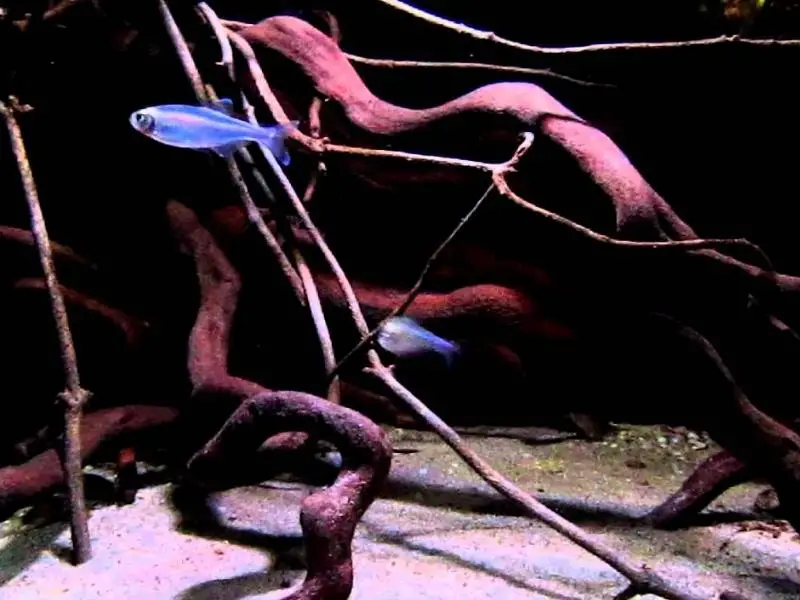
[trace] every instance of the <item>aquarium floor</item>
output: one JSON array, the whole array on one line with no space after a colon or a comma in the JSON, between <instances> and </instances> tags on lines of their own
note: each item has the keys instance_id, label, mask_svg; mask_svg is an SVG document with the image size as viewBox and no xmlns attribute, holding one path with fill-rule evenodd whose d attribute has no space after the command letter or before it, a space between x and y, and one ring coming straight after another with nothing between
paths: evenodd
<instances>
[{"instance_id":1,"label":"aquarium floor","mask_svg":"<svg viewBox=\"0 0 800 600\"><path fill-rule=\"evenodd\" d=\"M446 447L429 434L391 430L396 447L416 452L395 455L390 483L379 500L368 510L356 534L354 600L473 600L493 598L575 600L613 597L626 583L609 567L539 524L523 518L472 474ZM303 577L298 505L309 489L299 484L266 483L214 495L218 526L193 529L191 519L182 521L169 503L169 484L140 490L134 505L93 509L90 521L94 558L80 567L70 566L64 557L69 547L69 529L62 523L4 535L0 542L0 599L21 600L57 597L62 599L219 600L280 598ZM571 441L548 445L530 445L515 439L469 437L469 442L490 462L558 510L604 539L711 599L722 589L738 589L754 600L800 598L800 543L795 535L775 527L743 527L742 522L699 526L676 532L655 531L630 521L675 489L692 466L713 451L695 438L689 443L655 428L632 428L603 443ZM715 513L747 512L761 486L749 485L734 489L712 507Z\"/></svg>"}]
</instances>

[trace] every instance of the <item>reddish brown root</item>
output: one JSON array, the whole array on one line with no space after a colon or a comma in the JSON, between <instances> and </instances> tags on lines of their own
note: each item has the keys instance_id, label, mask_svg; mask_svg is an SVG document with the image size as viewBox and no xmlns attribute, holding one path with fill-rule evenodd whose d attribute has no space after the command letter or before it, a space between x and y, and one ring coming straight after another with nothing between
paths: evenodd
<instances>
[{"instance_id":1,"label":"reddish brown root","mask_svg":"<svg viewBox=\"0 0 800 600\"><path fill-rule=\"evenodd\" d=\"M693 344L695 351L701 352L708 362L718 385L716 394L710 394L706 427L710 435L744 465L763 474L776 491L786 518L796 530L800 531L800 459L800 435L782 423L766 414L753 405L740 387L717 351L709 341L692 328L673 322L680 335ZM721 481L725 481L725 474L735 473L732 462L727 469L723 468ZM725 463L724 456L716 459Z\"/></svg>"},{"instance_id":2,"label":"reddish brown root","mask_svg":"<svg viewBox=\"0 0 800 600\"><path fill-rule=\"evenodd\" d=\"M338 142L357 142L361 145L383 146L392 138L401 138L408 147L431 151L425 144L436 139L435 155L462 156L481 138L481 148L491 148L494 140L509 151L517 144L520 131L540 131L564 149L610 200L615 214L615 233L626 240L684 240L698 238L693 230L646 181L621 150L606 134L588 124L539 86L529 83L499 83L485 86L439 106L423 109L408 109L383 101L370 91L333 40L304 21L293 17L271 17L239 32L251 45L270 72L280 73L282 69L300 70L309 80L309 86L318 94L329 99L323 119L327 134ZM413 193L409 187L433 181L475 182L477 174L472 170L394 161L389 169L384 161L360 157L346 156L347 170L380 187ZM696 253L705 257L720 271L768 293L777 290L788 293L800 292L800 278L781 274L766 276L762 268L742 262L712 250L701 250ZM302 112L297 106L309 101L310 92L293 90L283 102L294 107L294 115ZM524 173L513 180L523 197L527 186ZM240 79L256 90L250 74L244 69Z\"/></svg>"},{"instance_id":3,"label":"reddish brown root","mask_svg":"<svg viewBox=\"0 0 800 600\"><path fill-rule=\"evenodd\" d=\"M725 491L752 478L752 473L741 461L726 451L722 451L700 463L679 489L658 506L648 513L646 519L655 526L661 528L674 528L682 525L705 508Z\"/></svg>"},{"instance_id":4,"label":"reddish brown root","mask_svg":"<svg viewBox=\"0 0 800 600\"><path fill-rule=\"evenodd\" d=\"M332 485L307 497L302 503L300 518L306 544L307 576L302 586L287 598L294 600L344 600L349 597L353 586L352 541L357 522L375 498L388 474L391 458L391 448L385 435L379 427L355 411L332 404L321 398L300 392L267 392L249 398L234 413L219 432L189 463L189 472L203 481L213 481L216 473L226 475L226 466L231 463L251 459L265 438L281 431L306 430L331 443L340 451L344 467Z\"/></svg>"},{"instance_id":5,"label":"reddish brown root","mask_svg":"<svg viewBox=\"0 0 800 600\"><path fill-rule=\"evenodd\" d=\"M35 251L35 240L31 231L5 225L0 225L0 240L5 240L26 245ZM95 266L88 260L80 255L70 247L51 241L52 252L55 258L75 263L90 269L95 269Z\"/></svg>"},{"instance_id":6,"label":"reddish brown root","mask_svg":"<svg viewBox=\"0 0 800 600\"><path fill-rule=\"evenodd\" d=\"M81 453L84 460L99 448L104 443L111 442L115 437L175 423L178 417L178 412L175 408L141 405L130 405L88 413L84 418L81 427ZM25 463L0 469L0 513L6 514L23 506L33 499L52 492L63 485L64 475L58 453L54 448L37 456Z\"/></svg>"},{"instance_id":7,"label":"reddish brown root","mask_svg":"<svg viewBox=\"0 0 800 600\"><path fill-rule=\"evenodd\" d=\"M231 472L245 464L252 467L259 453L299 449L309 438L329 441L341 452L344 466L335 481L329 487L306 498L301 506L301 523L306 541L307 575L304 584L288 598L295 600L347 599L352 589L353 573L351 544L356 524L375 497L388 473L391 457L391 448L385 435L379 427L360 414L312 395L300 392L271 392L253 382L229 375L227 371L228 344L239 292L239 277L208 231L202 227L192 211L176 201L166 207L175 235L195 261L201 293L200 306L189 344L189 371L194 390L195 402L202 399L203 413L210 409L219 416L226 408L230 417L214 437L190 460L189 471L201 482L231 482ZM253 468L248 468L250 477L258 477Z\"/></svg>"},{"instance_id":8,"label":"reddish brown root","mask_svg":"<svg viewBox=\"0 0 800 600\"><path fill-rule=\"evenodd\" d=\"M138 345L147 324L130 316L122 310L109 306L83 293L60 284L60 290L66 301L98 315L111 322L123 332L130 347ZM17 280L14 284L14 288L32 290L47 290L46 282L39 278L24 278Z\"/></svg>"}]
</instances>

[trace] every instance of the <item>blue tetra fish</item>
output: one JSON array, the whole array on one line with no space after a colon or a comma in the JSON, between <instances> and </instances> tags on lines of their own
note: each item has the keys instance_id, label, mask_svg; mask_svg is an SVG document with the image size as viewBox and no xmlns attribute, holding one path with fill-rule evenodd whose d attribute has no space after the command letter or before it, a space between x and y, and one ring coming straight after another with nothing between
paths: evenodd
<instances>
[{"instance_id":1,"label":"blue tetra fish","mask_svg":"<svg viewBox=\"0 0 800 600\"><path fill-rule=\"evenodd\" d=\"M289 131L298 126L299 122L269 126L254 125L231 115L232 103L228 98L220 101L222 108L177 104L153 106L134 111L129 118L131 125L139 132L155 140L168 145L199 150L210 150L224 158L230 157L236 150L248 142L255 142L271 152L283 166L289 166L290 156L284 144Z\"/></svg>"},{"instance_id":2,"label":"blue tetra fish","mask_svg":"<svg viewBox=\"0 0 800 600\"><path fill-rule=\"evenodd\" d=\"M460 346L454 342L441 338L423 327L409 317L400 316L392 318L385 323L379 332L376 339L377 343L384 349L398 357L405 358L419 356L433 351L443 356L448 367L452 365L455 359L460 353Z\"/></svg>"}]
</instances>

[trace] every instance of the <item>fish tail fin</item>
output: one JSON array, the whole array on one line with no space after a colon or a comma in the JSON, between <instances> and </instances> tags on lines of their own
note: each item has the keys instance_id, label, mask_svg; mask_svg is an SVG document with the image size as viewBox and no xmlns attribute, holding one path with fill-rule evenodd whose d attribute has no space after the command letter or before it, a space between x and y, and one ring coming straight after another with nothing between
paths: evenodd
<instances>
[{"instance_id":1,"label":"fish tail fin","mask_svg":"<svg viewBox=\"0 0 800 600\"><path fill-rule=\"evenodd\" d=\"M451 368L459 356L461 352L460 346L456 343L449 343L447 346L443 347L441 352L444 358L447 368Z\"/></svg>"},{"instance_id":2,"label":"fish tail fin","mask_svg":"<svg viewBox=\"0 0 800 600\"><path fill-rule=\"evenodd\" d=\"M274 155L279 162L284 166L288 166L291 162L291 158L285 145L286 138L291 131L299 126L299 121L293 121L286 124L282 124L263 127L260 130L259 143L267 150Z\"/></svg>"}]
</instances>

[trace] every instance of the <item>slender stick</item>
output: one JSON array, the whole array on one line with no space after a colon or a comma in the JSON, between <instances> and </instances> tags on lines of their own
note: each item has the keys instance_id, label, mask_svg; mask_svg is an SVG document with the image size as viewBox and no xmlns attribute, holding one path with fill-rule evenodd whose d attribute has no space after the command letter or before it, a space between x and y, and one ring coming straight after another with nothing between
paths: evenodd
<instances>
[{"instance_id":1,"label":"slender stick","mask_svg":"<svg viewBox=\"0 0 800 600\"><path fill-rule=\"evenodd\" d=\"M229 76L233 79L234 75L233 52L230 42L225 32L224 28L214 10L205 2L197 2L197 8L205 18L212 29L219 44L221 53L220 60L217 64L225 68Z\"/></svg>"},{"instance_id":2,"label":"slender stick","mask_svg":"<svg viewBox=\"0 0 800 600\"><path fill-rule=\"evenodd\" d=\"M308 306L319 340L326 371L328 375L336 364L332 342L316 287L307 264L295 244L291 251L296 265L293 266L275 237L266 225L262 213L253 200L242 177L241 171L231 156L227 161L229 172L242 200L250 220L255 224L279 262L301 304ZM212 86L205 86L186 42L164 1L160 0L161 13L184 70L194 89L199 102L218 103L218 98ZM230 40L222 30L216 13L204 2L197 6L211 26L221 46L222 64L227 67L229 74L233 75L232 55L225 49L230 50ZM260 172L255 168L255 164L249 151L243 147L236 151L251 168L255 179L266 195L274 201L274 196ZM330 381L327 397L331 402L340 403L341 390L339 380ZM256 124L254 112L242 93L242 100L250 122Z\"/></svg>"},{"instance_id":3,"label":"slender stick","mask_svg":"<svg viewBox=\"0 0 800 600\"><path fill-rule=\"evenodd\" d=\"M339 379L333 373L336 363L333 343L321 303L315 281L304 257L297 247L297 239L291 239L292 231L290 226L286 228L290 238L291 246L291 253L305 293L305 297L319 340L326 372L329 377L328 400L337 404L341 403L341 385ZM274 196L263 176L255 167L255 163L247 148L241 148L240 152L246 163L253 167L253 174L257 182L267 196L275 203ZM248 110L248 118L253 124L257 123L253 111ZM313 192L314 187L310 184L307 189L307 197ZM277 219L286 218L278 211L276 215ZM250 106L245 97L246 106Z\"/></svg>"},{"instance_id":4,"label":"slender stick","mask_svg":"<svg viewBox=\"0 0 800 600\"><path fill-rule=\"evenodd\" d=\"M240 171L233 158L229 157L226 161L231 179L245 207L250 221L254 223L278 262L281 269L287 278L296 296L305 304L305 296L302 281L275 237L266 225L260 212L249 192ZM191 84L198 102L205 104L209 104L209 96L185 39L180 31L174 18L164 0L159 0L159 9L166 28L185 73Z\"/></svg>"},{"instance_id":5,"label":"slender stick","mask_svg":"<svg viewBox=\"0 0 800 600\"><path fill-rule=\"evenodd\" d=\"M352 62L375 67L394 68L463 69L480 70L548 77L559 79L581 86L615 88L614 84L599 83L578 79L549 70L487 63L471 62L427 61L421 61L386 59L379 59L361 56L350 53L344 53L345 57Z\"/></svg>"},{"instance_id":6,"label":"slender stick","mask_svg":"<svg viewBox=\"0 0 800 600\"><path fill-rule=\"evenodd\" d=\"M290 239L292 257L303 287L311 316L320 344L325 370L329 377L328 400L339 405L341 401L341 385L338 378L331 375L336 363L332 340L316 286L309 268L302 254L297 247L297 239ZM235 79L235 72L233 68L231 41L213 9L202 3L199 6L210 23L221 46L224 60L230 60L229 67L230 76ZM256 168L252 157L246 148L241 148L240 153L243 158L253 169L253 174L257 182L267 196L274 202L274 196L262 175ZM242 93L242 103L249 122L258 125L253 108L244 93ZM305 202L309 199L314 190L316 177L307 188ZM291 226L286 228L290 238L292 234ZM281 219L282 215L278 210L277 219ZM226 46L230 54L225 51Z\"/></svg>"},{"instance_id":7,"label":"slender stick","mask_svg":"<svg viewBox=\"0 0 800 600\"><path fill-rule=\"evenodd\" d=\"M465 215L460 220L456 226L428 258L416 281L407 294L403 301L394 309L376 326L353 347L341 360L332 371L332 376L340 372L347 362L365 346L371 342L389 320L404 313L413 302L421 289L427 274L441 253L478 210L485 200L495 188L493 182Z\"/></svg>"},{"instance_id":8,"label":"slender stick","mask_svg":"<svg viewBox=\"0 0 800 600\"><path fill-rule=\"evenodd\" d=\"M339 282L348 281L347 277L338 260L332 252L318 229L311 219L304 205L276 159L271 152L264 152L265 157L304 226L320 250L333 273ZM348 299L348 306L353 320L360 329L368 329L367 323L358 305L358 301L352 288L348 283L342 291Z\"/></svg>"},{"instance_id":9,"label":"slender stick","mask_svg":"<svg viewBox=\"0 0 800 600\"><path fill-rule=\"evenodd\" d=\"M231 43L242 55L246 62L261 97L265 102L270 112L278 123L288 123L290 120L283 108L275 97L257 61L255 54L250 45L242 36L226 27L226 33Z\"/></svg>"},{"instance_id":10,"label":"slender stick","mask_svg":"<svg viewBox=\"0 0 800 600\"><path fill-rule=\"evenodd\" d=\"M625 50L644 50L701 46L711 46L736 43L754 46L800 46L800 40L750 39L737 36L720 36L712 38L684 41L659 42L621 43L605 43L571 47L558 48L537 46L518 42L502 37L493 32L474 28L427 12L399 0L377 0L383 4L427 22L476 39L490 41L508 47L533 53L550 55L575 54L594 52L603 52Z\"/></svg>"},{"instance_id":11,"label":"slender stick","mask_svg":"<svg viewBox=\"0 0 800 600\"><path fill-rule=\"evenodd\" d=\"M481 40L485 40L524 51L552 55L572 55L595 52L606 52L630 50L648 50L671 49L689 47L705 47L732 44L766 47L778 46L795 47L800 46L800 39L744 38L738 35L724 35L710 38L682 41L652 42L629 42L585 45L554 48L525 44L504 38L492 32L471 27L421 10L406 3L390 0L378 0L378 1L432 24ZM238 32L254 25L253 23L235 20L222 19L221 23L227 28Z\"/></svg>"},{"instance_id":12,"label":"slender stick","mask_svg":"<svg viewBox=\"0 0 800 600\"><path fill-rule=\"evenodd\" d=\"M192 57L190 49L177 24L169 8L164 0L158 0L158 8L169 37L175 48L176 52L198 100L202 104L208 104L208 99L202 79Z\"/></svg>"},{"instance_id":13,"label":"slender stick","mask_svg":"<svg viewBox=\"0 0 800 600\"><path fill-rule=\"evenodd\" d=\"M440 254L474 215L489 195L496 187L494 180L492 183L468 212L462 218L450 233L429 257L415 283L409 291L403 301L394 309L371 331L358 342L354 348L350 350L334 369L334 374L340 371L347 361L373 339L389 320L405 312L421 289L427 274ZM531 146L534 139L533 133L527 132L523 134L523 141L510 159L499 166L498 171L503 173L512 171Z\"/></svg>"},{"instance_id":14,"label":"slender stick","mask_svg":"<svg viewBox=\"0 0 800 600\"><path fill-rule=\"evenodd\" d=\"M645 250L695 250L725 247L743 247L751 250L758 255L767 269L771 271L772 267L771 261L763 250L759 246L745 238L703 238L684 240L675 240L658 242L622 240L597 232L587 227L551 211L545 209L521 197L511 189L506 179L507 172L499 168L492 172L492 179L502 195L519 206L540 216L572 229L594 241L618 247L637 248Z\"/></svg>"},{"instance_id":15,"label":"slender stick","mask_svg":"<svg viewBox=\"0 0 800 600\"><path fill-rule=\"evenodd\" d=\"M317 330L323 355L324 365L329 379L328 400L337 403L341 403L341 382L335 372L336 366L336 358L332 340L324 314L316 285L311 272L304 258L297 247L297 240L293 240L294 244L293 253L297 267L304 284L309 301L309 306L314 308L311 312L314 323ZM313 182L307 188L303 200L305 204L314 192Z\"/></svg>"},{"instance_id":16,"label":"slender stick","mask_svg":"<svg viewBox=\"0 0 800 600\"><path fill-rule=\"evenodd\" d=\"M68 489L74 564L79 565L91 559L91 546L83 485L80 432L82 417L82 408L90 396L89 392L81 387L76 355L63 297L57 279L51 246L35 183L19 126L13 112L15 101L12 97L8 105L0 102L0 111L5 119L9 134L12 150L17 162L29 211L32 231L38 250L57 331L61 357L65 373L65 390L58 395L65 405L65 429L62 462Z\"/></svg>"}]
</instances>

